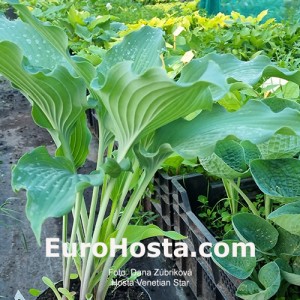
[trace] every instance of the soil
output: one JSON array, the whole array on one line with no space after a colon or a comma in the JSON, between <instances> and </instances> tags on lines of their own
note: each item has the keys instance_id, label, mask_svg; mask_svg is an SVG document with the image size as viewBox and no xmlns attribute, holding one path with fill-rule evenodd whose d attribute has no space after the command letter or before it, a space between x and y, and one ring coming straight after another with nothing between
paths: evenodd
<instances>
[{"instance_id":1,"label":"soil","mask_svg":"<svg viewBox=\"0 0 300 300\"><path fill-rule=\"evenodd\" d=\"M122 286L117 288L112 288L108 290L108 293L105 299L106 300L123 300L128 299L128 300L132 299L137 300L150 300L149 295L146 290L142 287L137 285L135 285L131 287ZM72 292L76 292L75 299L73 300L79 300L80 283L79 280L72 280L70 286L70 291ZM51 289L48 289L40 295L37 299L38 300L55 300L57 299ZM57 289L61 287L62 287L62 282L60 282L55 285Z\"/></svg>"},{"instance_id":2,"label":"soil","mask_svg":"<svg viewBox=\"0 0 300 300\"><path fill-rule=\"evenodd\" d=\"M60 260L50 259L45 257L45 253L44 244L39 248L24 213L26 201L25 193L21 192L17 194L13 192L10 184L11 168L24 153L31 150L35 147L41 145L45 145L52 154L54 151L53 143L48 133L35 125L30 116L30 104L23 95L11 88L10 84L0 77L0 186L0 297L7 299L14 299L14 296L18 290L25 296L27 300L32 298L27 297L29 288L44 288L40 278L43 276L47 276L51 278L59 278L59 272ZM45 236L54 237L58 235L60 229L58 220L54 219L46 222L42 234L44 240Z\"/></svg>"},{"instance_id":3,"label":"soil","mask_svg":"<svg viewBox=\"0 0 300 300\"><path fill-rule=\"evenodd\" d=\"M50 153L54 153L55 147L51 138L47 131L40 128L33 122L30 114L31 108L30 104L22 94L12 88L9 83L0 76L0 299L14 300L18 289L26 300L36 299L27 292L32 288L42 291L46 288L41 279L45 275L54 282L60 281L62 277L61 272L61 258L45 258L45 238L54 237L60 237L61 227L61 218L49 219L44 223L42 233L42 246L38 246L25 214L26 198L25 192L21 191L17 195L12 191L10 182L11 174L11 168L23 154L41 145L45 145ZM141 270L151 270L152 275L140 277L145 281L162 280L169 279L172 283L177 276L154 276L154 269L163 269L170 270L175 268L174 262L168 261L162 256L155 258L136 258L129 261L125 268ZM194 297L188 287L172 286L147 286L147 291L153 299L194 300ZM89 172L95 165L95 157L96 141L94 139L87 162L81 172ZM124 294L122 299L127 299ZM134 297L130 299L139 299Z\"/></svg>"}]
</instances>

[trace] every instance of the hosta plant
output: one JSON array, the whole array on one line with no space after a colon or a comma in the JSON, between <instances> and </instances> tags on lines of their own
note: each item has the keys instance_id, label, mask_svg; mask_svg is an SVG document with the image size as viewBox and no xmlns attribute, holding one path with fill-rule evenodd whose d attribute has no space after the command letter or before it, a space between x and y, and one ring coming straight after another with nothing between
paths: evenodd
<instances>
[{"instance_id":1,"label":"hosta plant","mask_svg":"<svg viewBox=\"0 0 300 300\"><path fill-rule=\"evenodd\" d=\"M24 188L27 192L26 216L39 243L42 225L48 217L63 217L62 237L64 243L89 243L93 245L100 242L108 248L113 237L118 245L123 239L127 240L128 246L149 237L163 235L175 239L182 239L182 235L171 232L164 232L154 225L142 226L129 225L130 220L150 181L162 162L175 151L184 158L206 157L212 154L218 141L230 136L240 140L248 140L255 144L263 142L280 130L290 134L298 134L300 126L299 111L289 107L276 112L261 101L251 101L235 112L229 112L216 102L232 91L253 85L263 77L275 76L298 82L300 73L280 69L271 64L268 58L260 56L249 62L243 62L230 55L211 55L192 61L184 67L177 81L169 78L164 68L161 54L164 47L163 31L146 26L126 36L123 41L108 51L100 65L96 69L87 61L69 54L67 36L60 28L43 24L36 20L25 7L13 1L12 5L19 11L21 20L9 21L0 15L0 73L11 81L28 99L32 105L32 116L36 124L48 130L56 145L56 151L54 155L48 153L46 147L41 146L23 155L12 170L12 185L15 192ZM96 257L87 248L85 257L69 257L63 259L62 275L65 291L69 289L69 281L72 262L76 267L81 282L80 299L104 299L114 275L110 270L117 270L123 266L131 256L123 257ZM87 125L85 111L92 106L97 114L99 126L99 144L96 170L89 174L80 174L78 168L83 165L89 152L91 135ZM89 186L93 187L91 204L88 208L83 192ZM68 215L72 211L74 219L70 238L66 233Z\"/></svg>"},{"instance_id":2,"label":"hosta plant","mask_svg":"<svg viewBox=\"0 0 300 300\"><path fill-rule=\"evenodd\" d=\"M227 257L221 258L215 255L214 248L212 249L213 259L221 268L237 278L241 279L245 279L238 288L236 294L240 299L261 299L266 300L272 298L275 294L277 299L298 299L300 284L300 246L299 223L299 202L297 203L287 204L269 215L269 219L280 226L273 225L266 220L255 215L247 213L240 213L233 216L232 223L235 233L230 232L226 234L225 239L221 242L225 243L231 248L232 242L242 242L247 243L251 242L255 244L256 252L254 258L248 251L246 258L241 250L235 258L231 251ZM281 226L281 223L290 224L287 226ZM294 226L294 230L290 229Z\"/></svg>"},{"instance_id":3,"label":"hosta plant","mask_svg":"<svg viewBox=\"0 0 300 300\"><path fill-rule=\"evenodd\" d=\"M256 215L263 215L267 217L273 209L273 201L277 202L278 198L269 192L263 194L264 204L259 210L256 206L241 188L241 179L245 177L254 176L257 182L257 185L261 187L262 181L267 179L262 176L257 178L250 167L251 162L256 159L262 159L262 160L290 158L297 157L300 152L300 137L296 135L287 134L286 129L275 134L267 141L255 145L248 141L238 141L228 138L218 141L215 147L213 154L199 160L202 165L209 174L214 175L222 179L225 189L231 215L236 214L239 210L240 199L244 200L243 205L247 205L249 210ZM298 102L299 96L299 85L298 81L292 82L285 81L277 78L271 78L266 81L257 90L242 90L229 97L227 96L218 102L230 110L237 110L242 106L245 99L238 96L245 92L250 97L254 97L258 99L263 96L262 102L269 106L274 111L279 112L288 106L299 111L300 107ZM285 202L281 197L279 203ZM256 167L255 172L260 169ZM280 204L276 203L277 207Z\"/></svg>"},{"instance_id":4,"label":"hosta plant","mask_svg":"<svg viewBox=\"0 0 300 300\"><path fill-rule=\"evenodd\" d=\"M200 160L200 162L208 172L222 179L226 192L229 203L230 214L234 215L239 211L238 206L241 198L251 212L260 217L260 212L241 188L240 184L243 177L253 176L256 180L257 186L261 187L261 191L265 191L263 184L266 179L264 175L268 174L266 171L257 178L257 173L262 167L250 168L252 162L258 159L266 163L271 159L283 159L292 158L300 152L300 140L299 136L286 134L283 132L275 134L266 142L255 145L248 141L238 142L228 138L217 142L215 149L213 154ZM278 202L278 197L273 193L264 193L264 215L267 217L272 211L272 201ZM294 108L299 110L300 106L295 102L277 98L277 106L280 102L294 106ZM265 103L272 104L274 99L269 99L272 101L262 101ZM281 198L279 203L285 202ZM271 174L276 175L273 171Z\"/></svg>"},{"instance_id":5,"label":"hosta plant","mask_svg":"<svg viewBox=\"0 0 300 300\"><path fill-rule=\"evenodd\" d=\"M263 159L259 158L253 159L250 163L250 169L254 179L259 188L269 197L274 201L283 204L278 208L267 215L267 221L253 214L244 213L233 215L232 222L235 234L229 233L223 242L230 245L234 239L235 240L254 243L256 248L256 257L242 257L240 252L236 258L229 256L226 258L219 258L213 254L213 259L220 267L234 276L241 279L245 279L238 288L236 295L243 299L269 299L275 295L279 299L298 299L300 287L300 227L299 223L300 215L299 187L300 181L300 176L299 172L300 168L299 160L295 158L285 157L282 152L282 157Z\"/></svg>"}]
</instances>

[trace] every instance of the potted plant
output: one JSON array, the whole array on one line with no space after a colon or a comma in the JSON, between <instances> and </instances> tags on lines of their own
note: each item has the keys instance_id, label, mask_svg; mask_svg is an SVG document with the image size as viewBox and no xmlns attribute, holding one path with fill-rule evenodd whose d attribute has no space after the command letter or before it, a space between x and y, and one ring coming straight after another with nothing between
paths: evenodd
<instances>
[{"instance_id":1,"label":"potted plant","mask_svg":"<svg viewBox=\"0 0 300 300\"><path fill-rule=\"evenodd\" d=\"M270 299L274 296L278 299L297 299L299 296L299 256L298 246L299 242L299 235L287 231L281 227L274 226L264 219L255 215L247 213L241 213L233 216L232 221L235 230L235 234L227 237L222 242L231 248L232 242L251 242L255 244L256 248L256 254L253 258L248 251L246 258L242 256L240 251L235 258L231 253L225 258L221 258L214 255L214 248L212 248L212 256L217 265L233 276L240 279L246 279L237 288L236 295L242 299L255 299L259 297L262 299ZM284 218L289 218L287 213L283 213Z\"/></svg>"},{"instance_id":2,"label":"potted plant","mask_svg":"<svg viewBox=\"0 0 300 300\"><path fill-rule=\"evenodd\" d=\"M299 194L298 190L299 172L299 160L294 158L267 159L269 160L255 159L250 164L251 172L256 182L262 191L275 202L279 202L284 204L266 216L267 220L251 214L238 214L233 217L232 221L235 233L222 242L230 244L229 239L234 240L254 243L256 247L256 254L254 258L249 256L242 258L240 252L236 257L231 259L223 258L217 258L214 254L214 249L212 250L213 258L220 267L227 272L238 278L245 279L237 289L237 296L243 299L270 299L275 296L279 299L298 299L300 290L300 283L299 260L300 256L299 247L299 239L300 235L299 226ZM234 267L240 265L235 270Z\"/></svg>"},{"instance_id":3,"label":"potted plant","mask_svg":"<svg viewBox=\"0 0 300 300\"><path fill-rule=\"evenodd\" d=\"M174 229L187 237L190 251L194 251L206 242L217 244L214 234L214 230L222 229L222 233L218 232L222 239L224 234L230 240L254 242L259 252L264 251L264 247L268 247L264 238L259 239L259 234L265 237L273 234L273 240L267 243L270 247L263 260L269 262L272 255L274 259L288 256L287 248L294 248L288 243L283 249L283 244L288 242L288 238L293 238L296 244L298 239L288 234L282 229L277 230L261 217L269 218L278 212L273 210L290 201L297 196L297 183L293 184L294 188L290 187L290 182L294 182L297 177L297 160L291 158L299 153L299 137L292 135L284 135L277 133L269 141L257 145L253 145L247 141L239 143L230 139L226 139L218 142L212 155L201 161L207 171L222 178L229 186L209 183L207 178L201 174L193 174L173 179L173 189L172 193L174 216ZM238 261L229 254L226 259L213 256L214 259L199 257L179 258L176 263L180 269L184 269L184 265L204 265L203 269L211 280L211 285L215 284L215 294L218 290L226 299L234 298L237 289L237 296L242 298L240 291L246 286L238 281L250 276L257 279L253 271L256 264L261 267L263 257L258 256L257 261L252 257L248 258L253 268L247 269L250 265L241 263L246 259L241 256ZM197 297L199 292L206 292L200 281L201 272L195 269L191 287ZM276 286L271 289L272 293L260 291L266 298L275 295L285 295L288 284L285 282L283 287ZM218 201L228 204L218 216L215 210ZM233 236L230 232L226 233L230 227L239 232L248 232L247 239L239 234ZM256 186L256 193L263 193L259 210L253 190ZM239 178L250 173L255 178L255 184L248 180L244 181ZM249 273L242 275L238 273L243 269L239 265L240 263ZM208 197L201 201L202 207L197 201L199 195ZM251 187L252 198L245 191ZM298 254L293 250L289 251L294 251L292 255L292 262ZM290 100L290 105L297 107L297 103ZM229 220L232 220L232 226L227 226ZM252 294L248 289L247 295L244 299ZM248 213L240 213L244 211L252 212L253 216ZM281 102L288 101L283 99L276 99ZM283 191L285 198L279 197ZM296 280L291 280L290 283L295 284ZM255 299L257 291L252 293ZM243 206L239 205L244 199ZM262 284L256 280L255 282L259 285ZM233 276L227 275L224 270ZM218 269L221 264L222 270ZM209 233L207 226L211 229ZM283 268L282 262L278 260ZM287 264L291 263L288 259Z\"/></svg>"},{"instance_id":4,"label":"potted plant","mask_svg":"<svg viewBox=\"0 0 300 300\"><path fill-rule=\"evenodd\" d=\"M41 23L32 16L26 7L13 1L12 5L19 11L21 20L10 21L0 15L0 72L7 78L28 98L32 105L32 115L35 122L49 131L57 147L55 155L49 154L46 148L41 146L22 156L12 172L12 186L15 191L22 189L27 190L27 202L26 213L39 243L42 223L49 217L63 217L62 240L65 256L63 260L63 293L68 293L72 261L76 267L80 280L80 299L104 299L117 271L128 261L131 252L143 247L140 241L153 236L164 236L178 240L184 237L176 232L166 232L153 225L143 226L129 225L132 214L161 163L174 151L185 157L208 155L212 152L217 141L231 135L257 143L267 139L278 130L287 126L298 133L300 120L298 111L291 109L275 112L262 102L250 101L237 112L229 112L216 102L231 91L255 84L263 76L277 75L297 81L299 73L280 69L272 65L267 57L258 57L250 62L241 62L231 55L210 55L193 61L184 67L178 80L170 79L163 68L161 53L164 46L161 30L146 26L126 36L123 41L108 51L99 66L95 68L87 61L78 57L71 57L67 49L67 37L60 28ZM76 171L85 161L89 151L90 133L87 126L85 110L90 107L95 108L99 125L99 143L97 169L89 174L80 174ZM83 192L89 186L93 187L91 206L87 209ZM67 237L66 230L70 211L74 218L71 237ZM196 112L197 116L189 121L182 118ZM91 94L86 98L86 88ZM121 242L125 248L119 249ZM128 194L130 200L124 201ZM98 204L100 213L96 214Z\"/></svg>"}]
</instances>

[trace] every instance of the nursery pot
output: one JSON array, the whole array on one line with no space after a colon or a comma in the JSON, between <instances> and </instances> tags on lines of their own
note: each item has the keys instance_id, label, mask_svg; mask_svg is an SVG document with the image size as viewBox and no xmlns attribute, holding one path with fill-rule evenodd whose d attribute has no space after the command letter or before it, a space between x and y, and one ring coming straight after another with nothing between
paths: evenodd
<instances>
[{"instance_id":1,"label":"nursery pot","mask_svg":"<svg viewBox=\"0 0 300 300\"><path fill-rule=\"evenodd\" d=\"M128 299L143 300L151 300L150 296L146 289L142 286L141 286L134 282L133 286L128 284L121 285L117 287L113 286L109 289L105 300L124 300ZM71 280L70 285L70 292L76 292L74 299L77 300L79 299L80 287L80 282L77 278L76 280ZM37 300L57 300L52 290L49 288L37 297ZM55 284L56 288L62 287L63 283L62 281ZM117 281L121 281L118 278Z\"/></svg>"}]
</instances>

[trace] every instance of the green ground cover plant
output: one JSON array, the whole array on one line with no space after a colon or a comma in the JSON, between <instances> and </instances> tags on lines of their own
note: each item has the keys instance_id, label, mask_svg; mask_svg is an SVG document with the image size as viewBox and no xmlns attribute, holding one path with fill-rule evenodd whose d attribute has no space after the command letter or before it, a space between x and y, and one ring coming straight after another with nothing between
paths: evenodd
<instances>
[{"instance_id":1,"label":"green ground cover plant","mask_svg":"<svg viewBox=\"0 0 300 300\"><path fill-rule=\"evenodd\" d=\"M151 5L145 5L132 1L124 3L114 2L111 6L106 7L106 3L90 2L66 2L62 0L50 1L22 1L31 9L32 13L42 21L46 21L65 29L69 37L69 45L73 52L88 59L95 65L100 63L105 51L111 48L115 42L131 31L138 29L143 25L147 25L162 28L166 33L165 37L167 44L166 51L170 54L170 58L167 62L173 72L180 71L183 63L182 58L186 52L192 51L194 56L201 57L211 52L222 53L231 53L243 60L248 60L260 54L267 55L280 66L295 69L299 67L300 56L299 39L300 29L297 23L289 23L283 20L281 24L269 16L266 11L257 11L257 17L245 17L241 14L229 11L227 15L221 13L213 17L207 17L198 13L196 1L188 2L179 2ZM183 29L179 33L175 34L179 27Z\"/></svg>"},{"instance_id":2,"label":"green ground cover plant","mask_svg":"<svg viewBox=\"0 0 300 300\"><path fill-rule=\"evenodd\" d=\"M167 50L171 58L167 62L170 68L178 72L184 63L183 57L187 52L191 52L196 57L200 57L206 54L214 52L219 53L231 53L243 60L248 60L260 54L266 55L282 67L287 67L293 69L299 68L300 55L299 50L299 23L279 23L274 19L269 19L265 22L263 22L268 16L266 9L255 17L246 17L233 11L230 15L219 14L213 17L200 16L197 12L179 17L158 18L154 18L150 20L142 20L133 24L127 24L128 28L127 33L132 29L138 29L142 25L148 25L162 28L166 32ZM182 28L178 33L178 28Z\"/></svg>"},{"instance_id":3,"label":"green ground cover plant","mask_svg":"<svg viewBox=\"0 0 300 300\"><path fill-rule=\"evenodd\" d=\"M300 282L299 261L299 203L299 137L282 134L284 132L278 132L268 141L261 144L252 145L249 141L238 142L231 138L218 141L212 155L200 160L200 163L208 173L216 176L222 179L227 196L212 207L205 196L199 196L200 210L199 217L218 238L223 240L230 248L233 242L253 242L257 249L255 258L249 256L245 259L240 251L235 257L233 252L222 258L215 256L213 248L213 258L217 265L227 272L239 279L245 279L238 288L236 295L242 299L298 299ZM277 111L281 110L281 105L285 103L299 110L299 86L287 81L282 85L271 81L266 88L263 83L261 91L256 94L264 97L262 101ZM246 191L242 190L240 183L242 178L251 175L262 194L257 194L255 199L248 196Z\"/></svg>"},{"instance_id":4,"label":"green ground cover plant","mask_svg":"<svg viewBox=\"0 0 300 300\"><path fill-rule=\"evenodd\" d=\"M37 125L47 129L57 147L54 156L42 145L23 155L12 170L12 185L15 192L25 188L27 195L26 214L36 238L40 242L41 227L48 217L63 217L62 237L64 243L100 243L109 249L111 239L115 237L116 245L125 238L130 246L148 237L163 236L179 240L185 238L176 232L165 232L153 225L130 225L134 213L155 173L166 159L175 152L185 159L209 160L215 153L226 156L226 146L233 143L237 151L251 150L237 170L232 171L235 175L244 173L248 171L253 149L279 135L291 138L300 136L300 112L289 100L271 103L258 98L247 101L231 112L217 102L226 99L229 104L232 94L251 89L270 77L279 77L300 85L300 72L282 69L275 65L265 56L258 56L249 62L242 61L229 54L210 54L185 64L177 76L169 76L164 57L165 44L162 29L146 26L129 34L119 43L110 48L101 58L101 63L96 67L87 60L69 53L67 34L59 27L41 23L30 12L26 7L14 1L13 5L18 11L21 19L10 21L0 15L0 73L11 81L28 99L32 105L32 116ZM64 258L62 272L64 284L64 294L68 293L71 265L75 264L81 283L80 299L104 300L114 275L109 273L109 269L117 270L125 264L131 256L114 258L106 254L102 257L95 257L88 249L85 257ZM89 108L95 108L99 124L99 143L97 165L95 170L89 174L78 173L78 168L83 165L89 152L91 135L87 125L85 111ZM93 188L90 210L86 207L83 191L89 186ZM66 231L69 212L74 216L71 238L67 237Z\"/></svg>"},{"instance_id":5,"label":"green ground cover plant","mask_svg":"<svg viewBox=\"0 0 300 300\"><path fill-rule=\"evenodd\" d=\"M255 257L250 257L250 253L247 253L247 257L242 257L242 253L238 252L236 258L231 251L229 256L221 258L216 256L212 249L213 259L221 268L237 278L241 279L245 279L238 288L236 294L240 299L274 299L299 299L300 276L299 267L299 230L290 230L295 224L296 215L299 217L299 201L294 203L284 205L269 215L268 219L273 221L273 224L262 218L248 213L240 213L232 217L232 225L235 231L226 233L223 242L231 248L232 242L251 242L255 244L256 248ZM282 225L289 222L289 226ZM293 220L289 219L293 216Z\"/></svg>"},{"instance_id":6,"label":"green ground cover plant","mask_svg":"<svg viewBox=\"0 0 300 300\"><path fill-rule=\"evenodd\" d=\"M219 216L218 228L226 232L223 242L231 245L232 241L253 242L257 250L255 259L249 257L245 259L239 252L236 258L232 253L226 258L213 257L216 263L223 269L239 279L246 279L239 287L236 294L240 299L270 299L275 295L276 299L298 299L300 282L299 264L299 209L299 137L292 137L278 132L268 141L254 147L247 142L240 143L241 148L229 140L220 141L215 149L215 153L203 163L204 167L213 174L222 178L226 189L233 190L237 193L230 197L232 193L227 191L228 197L219 209L210 209L204 212L202 217L211 221ZM299 86L294 86L290 89L288 81L284 86L275 89L273 84L270 97L262 100L266 103L278 103L272 108L279 112L282 103L287 102L299 110ZM263 194L254 200L248 197L241 189L239 183L243 175L237 176L233 172L240 171L248 169L244 174L250 173ZM234 234L229 230L234 228ZM204 201L202 198L202 204L207 205ZM243 205L241 199L245 200Z\"/></svg>"},{"instance_id":7,"label":"green ground cover plant","mask_svg":"<svg viewBox=\"0 0 300 300\"><path fill-rule=\"evenodd\" d=\"M27 6L33 15L43 22L49 22L64 29L68 36L69 45L72 52L90 60L95 65L99 64L106 50L110 49L116 41L120 40L120 32L127 29L126 23L138 22L141 19L147 20L154 17L159 18L179 16L190 14L196 10L196 2L183 3L177 1L170 3L164 3L153 5L145 5L135 1L113 1L112 5L105 2L89 1L72 2L63 0L48 1L36 0L20 2ZM4 12L8 8L7 4L0 4Z\"/></svg>"},{"instance_id":8,"label":"green ground cover plant","mask_svg":"<svg viewBox=\"0 0 300 300\"><path fill-rule=\"evenodd\" d=\"M65 19L66 15L65 14L72 6L77 10L83 14L88 12L94 16L112 15L116 17L118 21L126 24L139 21L141 19L150 19L154 17L162 18L166 16L177 16L189 14L196 11L196 2L194 1L183 3L180 1L163 1L155 3L142 3L142 1L135 1L131 0L124 2L125 1L115 0L110 2L90 1L82 1L78 2L74 1L56 0L52 1L36 0L22 0L21 2L26 5L31 9L33 14L45 21L54 21L58 19Z\"/></svg>"}]
</instances>

